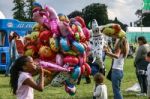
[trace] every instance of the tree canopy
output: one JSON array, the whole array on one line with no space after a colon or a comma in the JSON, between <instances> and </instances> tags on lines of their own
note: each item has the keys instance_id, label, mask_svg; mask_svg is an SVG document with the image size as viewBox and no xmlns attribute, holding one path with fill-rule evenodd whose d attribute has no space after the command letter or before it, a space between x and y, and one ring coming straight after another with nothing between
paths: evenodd
<instances>
[{"instance_id":1,"label":"tree canopy","mask_svg":"<svg viewBox=\"0 0 150 99\"><path fill-rule=\"evenodd\" d=\"M136 22L135 20L135 24L138 26L140 26L149 27L150 25L150 13L143 13L142 10L138 9L135 13L135 16L136 14L139 18Z\"/></svg>"},{"instance_id":2,"label":"tree canopy","mask_svg":"<svg viewBox=\"0 0 150 99\"><path fill-rule=\"evenodd\" d=\"M32 18L32 10L33 6L32 3L36 0L13 0L14 5L15 5L13 9L11 10L14 11L13 16L14 19L17 19L21 21L33 21Z\"/></svg>"},{"instance_id":3,"label":"tree canopy","mask_svg":"<svg viewBox=\"0 0 150 99\"><path fill-rule=\"evenodd\" d=\"M99 25L103 25L107 23L108 23L108 21L107 8L105 4L96 3L92 3L94 4L91 4L82 9L83 17L87 25L92 19L96 19Z\"/></svg>"}]
</instances>

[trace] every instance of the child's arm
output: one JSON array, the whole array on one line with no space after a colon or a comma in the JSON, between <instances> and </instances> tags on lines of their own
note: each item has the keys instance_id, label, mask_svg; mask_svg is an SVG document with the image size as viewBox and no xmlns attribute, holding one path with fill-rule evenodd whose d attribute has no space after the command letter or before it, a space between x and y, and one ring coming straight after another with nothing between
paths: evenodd
<instances>
[{"instance_id":1,"label":"child's arm","mask_svg":"<svg viewBox=\"0 0 150 99\"><path fill-rule=\"evenodd\" d=\"M97 97L100 96L101 92L101 87L99 86L97 86L95 91L94 91L93 95Z\"/></svg>"},{"instance_id":2,"label":"child's arm","mask_svg":"<svg viewBox=\"0 0 150 99\"><path fill-rule=\"evenodd\" d=\"M25 85L27 85L39 91L43 91L44 87L44 72L42 68L40 68L39 70L40 76L40 78L39 83L37 83L31 79L30 78L26 79L23 83Z\"/></svg>"}]
</instances>

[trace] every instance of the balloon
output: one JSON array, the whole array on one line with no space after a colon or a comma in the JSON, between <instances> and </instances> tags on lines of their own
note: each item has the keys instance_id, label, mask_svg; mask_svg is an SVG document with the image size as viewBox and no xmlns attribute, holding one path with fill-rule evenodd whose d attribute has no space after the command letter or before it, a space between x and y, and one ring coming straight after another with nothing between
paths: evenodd
<instances>
[{"instance_id":1,"label":"balloon","mask_svg":"<svg viewBox=\"0 0 150 99\"><path fill-rule=\"evenodd\" d=\"M63 50L63 54L68 55L78 56L77 55L77 53L75 51L71 50L67 51L66 52L64 51Z\"/></svg>"},{"instance_id":2,"label":"balloon","mask_svg":"<svg viewBox=\"0 0 150 99\"><path fill-rule=\"evenodd\" d=\"M37 52L37 48L33 45L27 45L25 48L24 55L27 56L31 56L32 58L36 58L35 57L37 53L35 52Z\"/></svg>"},{"instance_id":3,"label":"balloon","mask_svg":"<svg viewBox=\"0 0 150 99\"><path fill-rule=\"evenodd\" d=\"M79 63L79 59L77 57L73 56L67 56L65 57L64 57L63 61L66 65L67 62L69 65L73 65L73 66L78 64Z\"/></svg>"},{"instance_id":4,"label":"balloon","mask_svg":"<svg viewBox=\"0 0 150 99\"><path fill-rule=\"evenodd\" d=\"M44 8L46 12L47 10L49 14L49 18L51 19L55 19L59 21L59 18L58 18L56 10L52 7L48 6L44 6L46 7Z\"/></svg>"},{"instance_id":5,"label":"balloon","mask_svg":"<svg viewBox=\"0 0 150 99\"><path fill-rule=\"evenodd\" d=\"M84 53L79 55L78 57L79 61L79 65L82 66L85 62L86 64L86 56L87 58L86 53L85 51Z\"/></svg>"},{"instance_id":6,"label":"balloon","mask_svg":"<svg viewBox=\"0 0 150 99\"><path fill-rule=\"evenodd\" d=\"M59 13L58 16L60 21L63 21L69 23L70 20L69 19L67 16L61 13Z\"/></svg>"},{"instance_id":7,"label":"balloon","mask_svg":"<svg viewBox=\"0 0 150 99\"><path fill-rule=\"evenodd\" d=\"M38 22L40 25L44 25L46 21L47 23L48 21L47 17L42 17L44 16L40 14L41 8L34 8L33 11L33 17L32 17L34 21Z\"/></svg>"},{"instance_id":8,"label":"balloon","mask_svg":"<svg viewBox=\"0 0 150 99\"><path fill-rule=\"evenodd\" d=\"M39 33L38 31L33 31L32 33L31 31L30 37L31 41L36 41L38 39Z\"/></svg>"},{"instance_id":9,"label":"balloon","mask_svg":"<svg viewBox=\"0 0 150 99\"><path fill-rule=\"evenodd\" d=\"M125 31L121 30L118 34L118 37L121 38L125 37L126 35Z\"/></svg>"},{"instance_id":10,"label":"balloon","mask_svg":"<svg viewBox=\"0 0 150 99\"><path fill-rule=\"evenodd\" d=\"M44 29L44 27L38 23L36 23L32 28L33 31L43 31Z\"/></svg>"},{"instance_id":11,"label":"balloon","mask_svg":"<svg viewBox=\"0 0 150 99\"><path fill-rule=\"evenodd\" d=\"M60 35L58 29L58 21L57 23L56 19L53 19L49 21L49 24L51 28L49 29L53 32L51 33L55 33L58 37Z\"/></svg>"},{"instance_id":12,"label":"balloon","mask_svg":"<svg viewBox=\"0 0 150 99\"><path fill-rule=\"evenodd\" d=\"M108 24L103 26L102 27L102 28L101 32L108 36L113 37L121 38L125 37L125 33L121 28L119 24Z\"/></svg>"},{"instance_id":13,"label":"balloon","mask_svg":"<svg viewBox=\"0 0 150 99\"><path fill-rule=\"evenodd\" d=\"M64 85L63 81L64 82L67 78L68 80L68 74L64 72L59 72L61 73L57 74L51 82L51 86L56 87L60 87Z\"/></svg>"},{"instance_id":14,"label":"balloon","mask_svg":"<svg viewBox=\"0 0 150 99\"><path fill-rule=\"evenodd\" d=\"M15 40L16 47L18 54L22 54L21 55L24 53L24 48L25 46L23 40L21 38L20 36L20 38Z\"/></svg>"},{"instance_id":15,"label":"balloon","mask_svg":"<svg viewBox=\"0 0 150 99\"><path fill-rule=\"evenodd\" d=\"M66 68L63 68L63 67L51 62L40 61L39 64L43 67L49 67L56 70L57 71L64 71L69 72L70 70Z\"/></svg>"},{"instance_id":16,"label":"balloon","mask_svg":"<svg viewBox=\"0 0 150 99\"><path fill-rule=\"evenodd\" d=\"M61 54L57 54L56 57L56 64L60 65L61 67L63 64L63 56Z\"/></svg>"},{"instance_id":17,"label":"balloon","mask_svg":"<svg viewBox=\"0 0 150 99\"><path fill-rule=\"evenodd\" d=\"M41 59L52 59L50 58L54 57L55 54L54 54L50 48L51 47L46 46L42 46L42 48L41 46L38 53Z\"/></svg>"},{"instance_id":18,"label":"balloon","mask_svg":"<svg viewBox=\"0 0 150 99\"><path fill-rule=\"evenodd\" d=\"M81 68L78 66L76 66L73 71L71 77L72 79L77 80L81 73Z\"/></svg>"},{"instance_id":19,"label":"balloon","mask_svg":"<svg viewBox=\"0 0 150 99\"><path fill-rule=\"evenodd\" d=\"M68 94L72 96L75 95L76 91L76 88L74 84L70 84L70 83L66 81L65 84L65 91L68 93L70 93Z\"/></svg>"},{"instance_id":20,"label":"balloon","mask_svg":"<svg viewBox=\"0 0 150 99\"><path fill-rule=\"evenodd\" d=\"M83 55L79 55L78 57L79 61L79 65L82 66L84 62Z\"/></svg>"},{"instance_id":21,"label":"balloon","mask_svg":"<svg viewBox=\"0 0 150 99\"><path fill-rule=\"evenodd\" d=\"M48 44L49 38L52 37L52 33L48 30L47 30L40 32L39 37L39 39L42 43L43 44L49 45Z\"/></svg>"},{"instance_id":22,"label":"balloon","mask_svg":"<svg viewBox=\"0 0 150 99\"><path fill-rule=\"evenodd\" d=\"M85 68L85 74L84 72L85 76L89 76L91 73L91 66L90 68L89 64L86 63L84 64Z\"/></svg>"},{"instance_id":23,"label":"balloon","mask_svg":"<svg viewBox=\"0 0 150 99\"><path fill-rule=\"evenodd\" d=\"M49 19L48 23L50 27L50 30L53 32L51 33L55 33L58 37L60 34L59 35L58 25L59 19L56 12L54 8L46 6L45 5L45 9L44 7L45 11L47 11L49 15L48 18Z\"/></svg>"},{"instance_id":24,"label":"balloon","mask_svg":"<svg viewBox=\"0 0 150 99\"><path fill-rule=\"evenodd\" d=\"M85 22L83 18L79 16L76 16L75 19L81 24L82 28L85 27L86 27Z\"/></svg>"},{"instance_id":25,"label":"balloon","mask_svg":"<svg viewBox=\"0 0 150 99\"><path fill-rule=\"evenodd\" d=\"M73 85L66 86L68 85L65 86L65 91L68 93L70 93L68 94L72 96L75 95L76 91L76 87Z\"/></svg>"},{"instance_id":26,"label":"balloon","mask_svg":"<svg viewBox=\"0 0 150 99\"><path fill-rule=\"evenodd\" d=\"M80 66L81 68L81 75L85 73L85 65Z\"/></svg>"},{"instance_id":27,"label":"balloon","mask_svg":"<svg viewBox=\"0 0 150 99\"><path fill-rule=\"evenodd\" d=\"M85 36L85 40L88 41L90 38L90 32L88 28L85 27L83 28L82 29Z\"/></svg>"},{"instance_id":28,"label":"balloon","mask_svg":"<svg viewBox=\"0 0 150 99\"><path fill-rule=\"evenodd\" d=\"M77 28L78 28L78 32L80 37L80 41L82 42L86 40L84 39L86 39L82 29L81 26L78 25Z\"/></svg>"},{"instance_id":29,"label":"balloon","mask_svg":"<svg viewBox=\"0 0 150 99\"><path fill-rule=\"evenodd\" d=\"M70 44L68 39L66 38L62 38L61 36L60 41L60 45L64 52L65 51L69 51L70 49Z\"/></svg>"},{"instance_id":30,"label":"balloon","mask_svg":"<svg viewBox=\"0 0 150 99\"><path fill-rule=\"evenodd\" d=\"M32 3L34 7L38 7L42 8L42 5L41 4L37 2L34 2Z\"/></svg>"},{"instance_id":31,"label":"balloon","mask_svg":"<svg viewBox=\"0 0 150 99\"><path fill-rule=\"evenodd\" d=\"M49 41L50 47L52 51L57 52L59 51L59 42L57 37L52 37L54 38L50 38Z\"/></svg>"},{"instance_id":32,"label":"balloon","mask_svg":"<svg viewBox=\"0 0 150 99\"><path fill-rule=\"evenodd\" d=\"M73 40L72 45L73 50L81 54L83 54L84 50L85 51L84 47L80 42L74 41Z\"/></svg>"}]
</instances>

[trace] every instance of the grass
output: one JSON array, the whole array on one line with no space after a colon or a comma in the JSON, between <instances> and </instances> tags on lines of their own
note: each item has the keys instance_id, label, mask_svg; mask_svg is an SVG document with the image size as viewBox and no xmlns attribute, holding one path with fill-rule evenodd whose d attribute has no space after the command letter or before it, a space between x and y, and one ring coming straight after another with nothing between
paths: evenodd
<instances>
[{"instance_id":1,"label":"grass","mask_svg":"<svg viewBox=\"0 0 150 99\"><path fill-rule=\"evenodd\" d=\"M92 99L93 87L94 85L93 78L91 75L92 83L90 84L84 84L85 81L84 78L82 80L80 85L76 85L77 91L76 95L75 96L71 96L65 92L64 87L61 87L57 88L48 86L46 87L45 88L43 92L39 92L35 91L35 99ZM124 77L122 83L121 88L123 95L124 99L147 99L147 97L141 97L143 96L138 97L137 98L136 93L132 92L129 93L124 90L129 87L130 87L137 82L136 76L135 73L135 69L133 65L133 60L132 58L128 58L125 62L124 73ZM9 85L9 77L4 77L4 74L0 74L0 99L15 99L15 96L12 95ZM107 84L108 94L109 95L108 99L113 99L113 94L112 89L111 82L106 79L105 82L106 86ZM105 62L107 71L108 72L110 67L111 61L110 57L109 59L108 57Z\"/></svg>"}]
</instances>

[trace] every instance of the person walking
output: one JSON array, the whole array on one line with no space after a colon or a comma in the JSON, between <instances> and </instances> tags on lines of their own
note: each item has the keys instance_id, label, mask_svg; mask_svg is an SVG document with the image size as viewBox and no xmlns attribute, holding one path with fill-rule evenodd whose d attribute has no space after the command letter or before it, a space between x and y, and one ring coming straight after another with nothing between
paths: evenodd
<instances>
[{"instance_id":1,"label":"person walking","mask_svg":"<svg viewBox=\"0 0 150 99\"><path fill-rule=\"evenodd\" d=\"M150 50L150 47L148 43L147 45L147 41L144 36L140 36L139 38L138 36L138 42L139 46L137 50L134 62L135 67L136 71L136 75L140 86L141 88L141 93L136 95L146 95L147 91L147 84L146 75L142 75L138 73L140 72L137 71L141 70L145 70L146 72L148 64L148 63L145 59L145 58L147 54Z\"/></svg>"}]
</instances>

